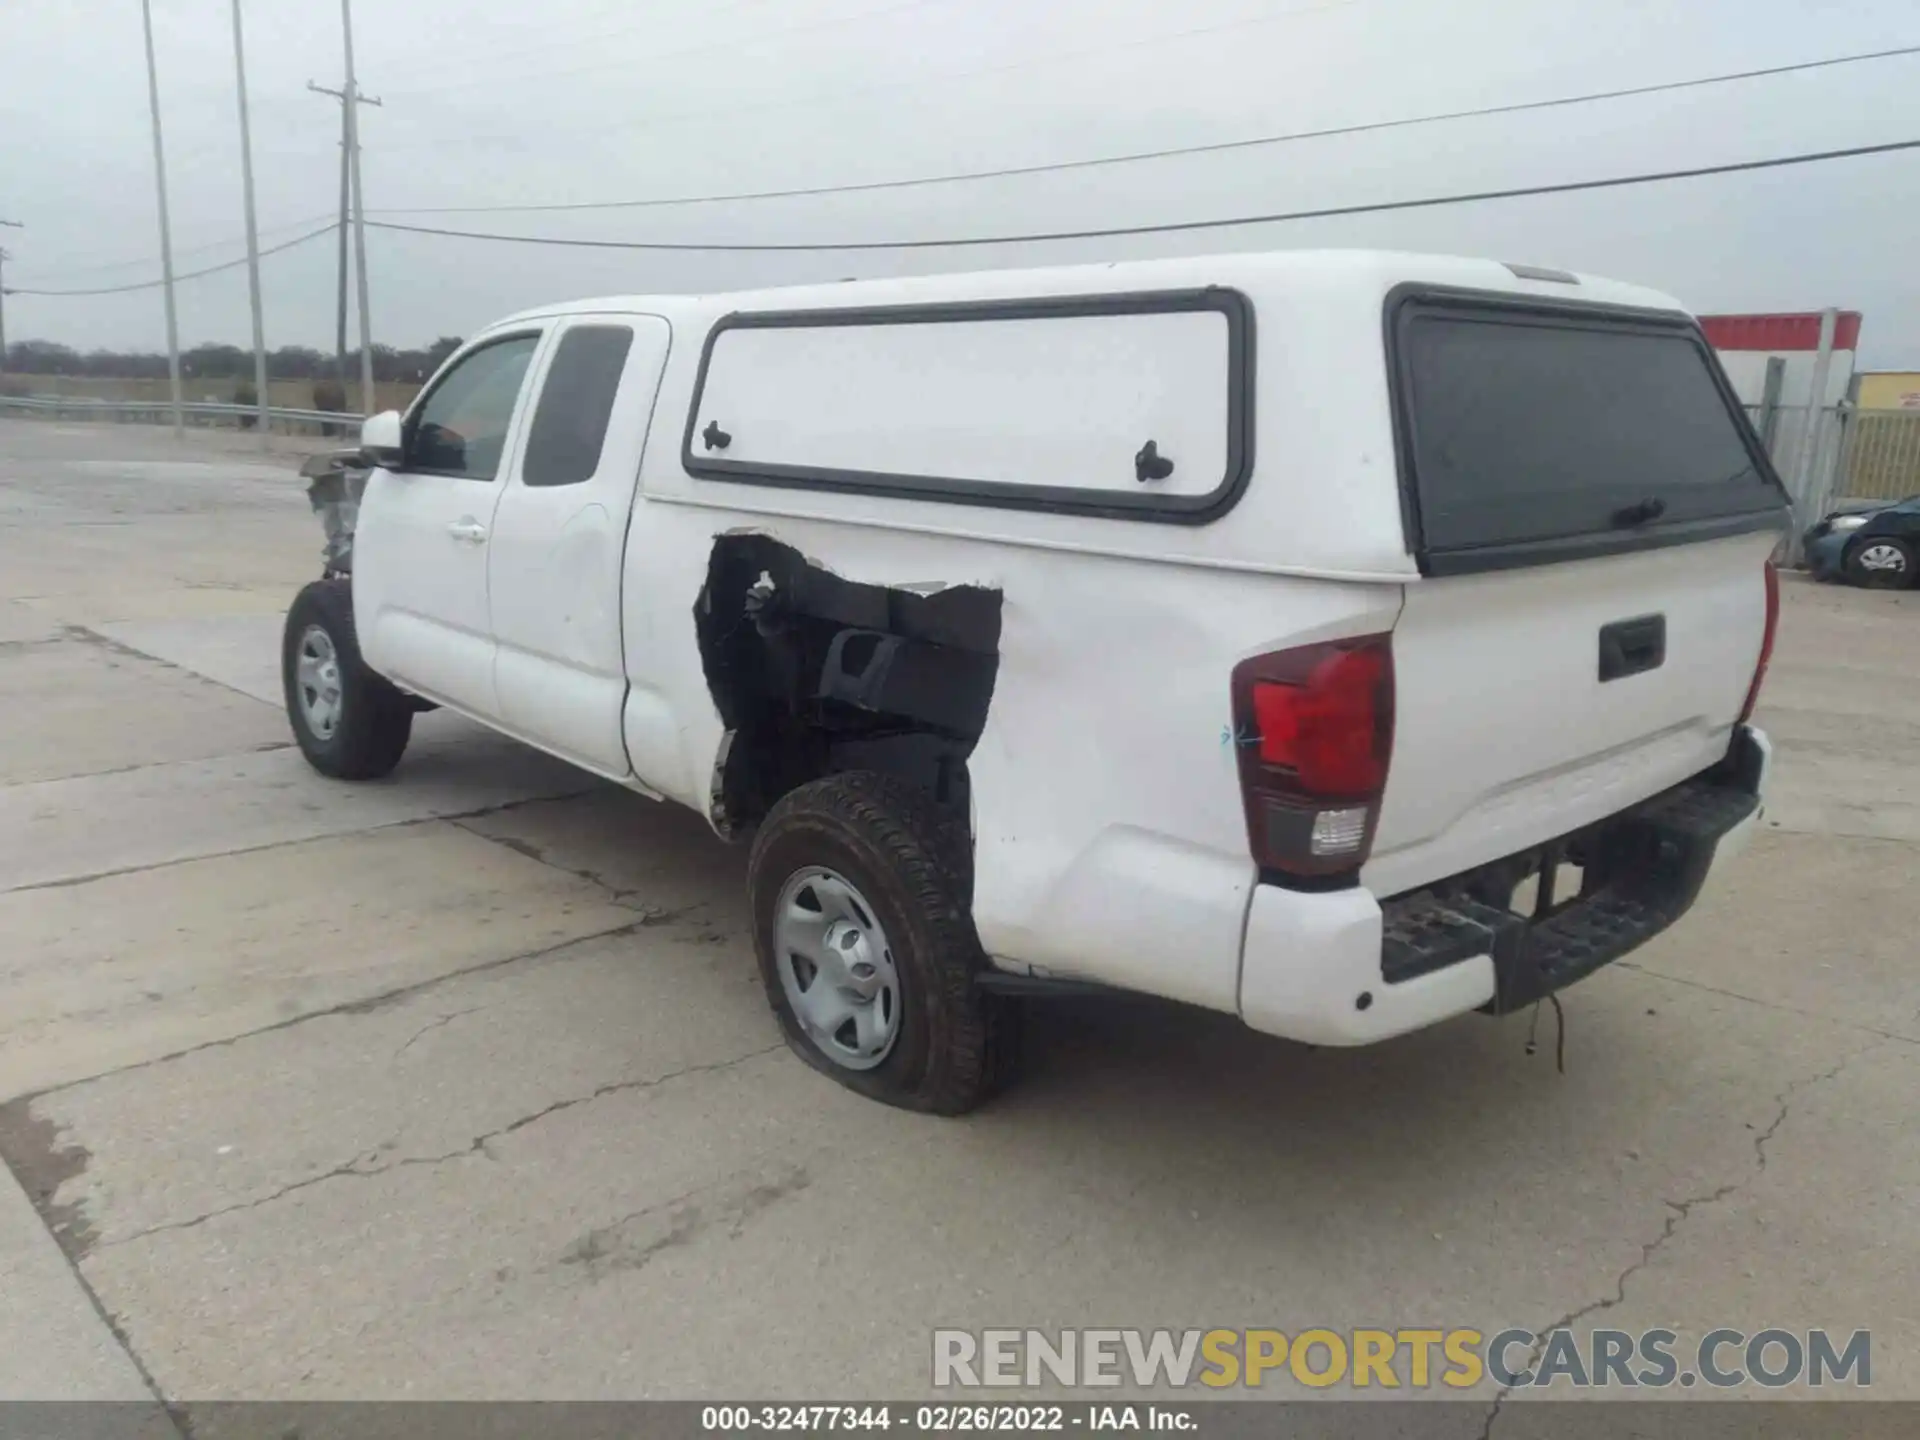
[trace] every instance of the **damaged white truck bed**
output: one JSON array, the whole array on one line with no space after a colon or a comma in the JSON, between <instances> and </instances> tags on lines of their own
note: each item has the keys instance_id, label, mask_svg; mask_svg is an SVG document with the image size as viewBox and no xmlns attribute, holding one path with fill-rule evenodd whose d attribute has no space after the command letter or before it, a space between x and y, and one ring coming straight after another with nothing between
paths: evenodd
<instances>
[{"instance_id":1,"label":"damaged white truck bed","mask_svg":"<svg viewBox=\"0 0 1920 1440\"><path fill-rule=\"evenodd\" d=\"M1236 1013L1259 1031L1327 1045L1369 1043L1475 1009L1499 1013L1536 1003L1670 926L1756 823L1770 748L1750 722L1778 607L1770 561L1786 498L1696 324L1674 300L1626 285L1486 261L1355 253L1284 253L909 279L728 296L621 297L533 310L493 325L452 356L408 413L367 421L365 487L351 537L291 608L284 649L287 708L303 751L325 774L367 779L399 764L415 710L441 704L638 791L699 809L722 835L748 837L756 944L770 1000L802 1057L876 1099L949 1113L974 1106L1009 1074L1021 993L1099 984Z\"/></svg>"}]
</instances>

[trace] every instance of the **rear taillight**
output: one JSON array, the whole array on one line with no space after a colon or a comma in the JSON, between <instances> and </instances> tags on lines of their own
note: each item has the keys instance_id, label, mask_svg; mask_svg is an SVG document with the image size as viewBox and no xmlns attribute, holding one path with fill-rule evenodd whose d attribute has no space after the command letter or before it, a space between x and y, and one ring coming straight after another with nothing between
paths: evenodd
<instances>
[{"instance_id":1,"label":"rear taillight","mask_svg":"<svg viewBox=\"0 0 1920 1440\"><path fill-rule=\"evenodd\" d=\"M1774 560L1768 559L1764 566L1765 619L1762 643L1757 663L1745 704L1740 716L1740 723L1744 724L1751 719L1764 683L1776 641L1780 603L1778 573Z\"/></svg>"},{"instance_id":2,"label":"rear taillight","mask_svg":"<svg viewBox=\"0 0 1920 1440\"><path fill-rule=\"evenodd\" d=\"M1356 871L1370 852L1391 750L1393 718L1393 674L1390 637L1383 635L1306 646L1257 656L1240 663L1232 674L1232 695L1239 768L1252 856L1264 873L1323 880Z\"/></svg>"}]
</instances>

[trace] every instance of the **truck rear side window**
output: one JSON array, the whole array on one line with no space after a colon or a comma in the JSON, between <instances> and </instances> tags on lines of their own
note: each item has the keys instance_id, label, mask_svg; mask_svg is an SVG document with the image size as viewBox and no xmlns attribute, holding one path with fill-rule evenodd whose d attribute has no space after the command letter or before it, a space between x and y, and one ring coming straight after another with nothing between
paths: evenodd
<instances>
[{"instance_id":1,"label":"truck rear side window","mask_svg":"<svg viewBox=\"0 0 1920 1440\"><path fill-rule=\"evenodd\" d=\"M522 482L529 486L558 486L584 482L595 475L634 332L628 326L578 325L564 333L548 370L530 431L522 469Z\"/></svg>"},{"instance_id":2,"label":"truck rear side window","mask_svg":"<svg viewBox=\"0 0 1920 1440\"><path fill-rule=\"evenodd\" d=\"M1777 524L1785 498L1718 376L1704 342L1685 324L1571 311L1547 314L1456 300L1405 303L1395 326L1403 442L1423 560L1431 574L1530 563Z\"/></svg>"}]
</instances>

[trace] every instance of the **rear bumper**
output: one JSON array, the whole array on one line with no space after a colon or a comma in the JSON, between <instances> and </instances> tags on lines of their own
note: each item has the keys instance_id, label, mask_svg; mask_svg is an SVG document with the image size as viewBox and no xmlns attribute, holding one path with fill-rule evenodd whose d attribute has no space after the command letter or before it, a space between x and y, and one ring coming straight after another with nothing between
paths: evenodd
<instances>
[{"instance_id":1,"label":"rear bumper","mask_svg":"<svg viewBox=\"0 0 1920 1440\"><path fill-rule=\"evenodd\" d=\"M1561 841L1382 903L1364 889L1307 894L1263 885L1253 893L1242 957L1239 1010L1247 1025L1264 1032L1320 1045L1360 1045L1398 1035L1474 1009L1500 1014L1532 1004L1619 958L1668 928L1691 907L1708 882L1745 847L1758 823L1772 750L1763 732L1743 727L1724 762L1708 772ZM1503 906L1528 870L1563 860L1584 867L1582 891L1540 917L1521 917Z\"/></svg>"}]
</instances>

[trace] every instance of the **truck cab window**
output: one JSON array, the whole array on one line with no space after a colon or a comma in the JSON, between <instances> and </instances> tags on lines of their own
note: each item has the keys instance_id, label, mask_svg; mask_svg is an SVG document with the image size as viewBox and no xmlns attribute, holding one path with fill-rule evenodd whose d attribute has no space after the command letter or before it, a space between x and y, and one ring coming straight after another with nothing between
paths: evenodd
<instances>
[{"instance_id":1,"label":"truck cab window","mask_svg":"<svg viewBox=\"0 0 1920 1440\"><path fill-rule=\"evenodd\" d=\"M547 373L532 423L522 469L523 482L529 486L559 486L584 482L596 474L614 403L634 334L630 327L615 325L579 325L568 330L562 338Z\"/></svg>"},{"instance_id":2,"label":"truck cab window","mask_svg":"<svg viewBox=\"0 0 1920 1440\"><path fill-rule=\"evenodd\" d=\"M490 482L497 475L519 391L539 339L538 335L518 335L475 350L458 363L427 396L414 419L407 468Z\"/></svg>"}]
</instances>

